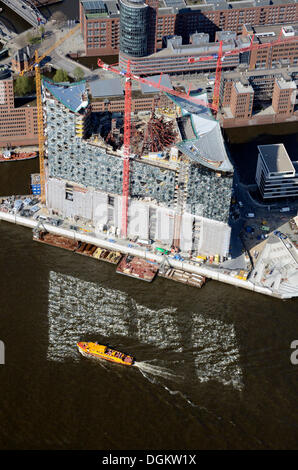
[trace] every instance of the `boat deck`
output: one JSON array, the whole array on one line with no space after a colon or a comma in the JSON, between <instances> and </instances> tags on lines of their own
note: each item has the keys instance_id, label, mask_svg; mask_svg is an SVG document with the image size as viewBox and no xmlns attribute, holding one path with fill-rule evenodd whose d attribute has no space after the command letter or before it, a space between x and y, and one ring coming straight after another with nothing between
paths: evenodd
<instances>
[{"instance_id":1,"label":"boat deck","mask_svg":"<svg viewBox=\"0 0 298 470\"><path fill-rule=\"evenodd\" d=\"M34 236L33 239L38 242L61 248L63 248L70 251L75 251L78 247L78 242L66 237L60 236L45 232L39 232L39 236Z\"/></svg>"},{"instance_id":2,"label":"boat deck","mask_svg":"<svg viewBox=\"0 0 298 470\"><path fill-rule=\"evenodd\" d=\"M84 243L82 243L76 251L76 253L96 259L104 261L115 265L118 264L122 257L122 254L119 252L110 251L105 249L99 248L98 246L90 244Z\"/></svg>"},{"instance_id":3,"label":"boat deck","mask_svg":"<svg viewBox=\"0 0 298 470\"><path fill-rule=\"evenodd\" d=\"M159 267L157 263L148 261L144 259L135 256L127 255L121 261L118 265L116 272L125 275L142 280L149 282L152 282L156 275Z\"/></svg>"},{"instance_id":4,"label":"boat deck","mask_svg":"<svg viewBox=\"0 0 298 470\"><path fill-rule=\"evenodd\" d=\"M42 231L37 232L39 233L33 236L33 239L38 242L65 249L81 255L104 261L112 264L117 265L122 258L123 255L119 252L114 251L110 251L106 249L101 248L95 245L73 240L69 238L57 235Z\"/></svg>"},{"instance_id":5,"label":"boat deck","mask_svg":"<svg viewBox=\"0 0 298 470\"><path fill-rule=\"evenodd\" d=\"M28 153L26 152L22 152L20 153L12 153L11 157L7 158L4 157L2 153L0 153L0 162L5 162L20 161L25 160L32 159L37 157L37 152L32 152Z\"/></svg>"},{"instance_id":6,"label":"boat deck","mask_svg":"<svg viewBox=\"0 0 298 470\"><path fill-rule=\"evenodd\" d=\"M185 271L171 268L169 268L164 272L159 272L158 275L167 279L173 280L190 286L197 287L201 288L205 283L207 279L203 276L198 274L186 272Z\"/></svg>"}]
</instances>

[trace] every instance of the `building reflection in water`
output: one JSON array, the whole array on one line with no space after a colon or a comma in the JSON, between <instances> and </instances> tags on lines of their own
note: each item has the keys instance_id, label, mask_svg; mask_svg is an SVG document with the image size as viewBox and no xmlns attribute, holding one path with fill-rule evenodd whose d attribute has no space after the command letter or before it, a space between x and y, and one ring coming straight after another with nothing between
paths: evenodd
<instances>
[{"instance_id":1,"label":"building reflection in water","mask_svg":"<svg viewBox=\"0 0 298 470\"><path fill-rule=\"evenodd\" d=\"M106 342L111 338L119 336L128 337L131 341L154 347L157 350L164 350L175 353L175 359L181 355L179 362L184 363L183 369L193 369L197 380L202 381L216 380L222 383L231 385L237 389L242 389L242 373L239 364L239 351L234 326L196 312L190 314L186 320L189 324L181 323L177 309L172 307L159 309L151 309L143 305L139 304L126 293L118 290L105 287L93 282L83 281L72 276L51 271L49 278L48 316L49 328L48 360L57 361L62 361L67 359L80 360L75 344L82 339L97 340L104 338Z\"/></svg>"}]
</instances>

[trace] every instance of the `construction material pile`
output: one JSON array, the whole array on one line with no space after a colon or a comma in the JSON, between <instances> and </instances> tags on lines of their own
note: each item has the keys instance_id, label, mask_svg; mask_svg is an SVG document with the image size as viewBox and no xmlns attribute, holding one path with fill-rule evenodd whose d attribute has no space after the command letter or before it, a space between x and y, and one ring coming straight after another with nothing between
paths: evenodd
<instances>
[{"instance_id":1,"label":"construction material pile","mask_svg":"<svg viewBox=\"0 0 298 470\"><path fill-rule=\"evenodd\" d=\"M154 112L153 112L145 130L142 148L142 153L147 152L159 152L175 143L178 135L174 127L174 121L165 120L161 115L161 117L157 117Z\"/></svg>"},{"instance_id":2,"label":"construction material pile","mask_svg":"<svg viewBox=\"0 0 298 470\"><path fill-rule=\"evenodd\" d=\"M151 283L158 271L158 267L156 263L144 260L144 259L128 255L124 257L118 265L116 272L122 274L140 279Z\"/></svg>"}]
</instances>

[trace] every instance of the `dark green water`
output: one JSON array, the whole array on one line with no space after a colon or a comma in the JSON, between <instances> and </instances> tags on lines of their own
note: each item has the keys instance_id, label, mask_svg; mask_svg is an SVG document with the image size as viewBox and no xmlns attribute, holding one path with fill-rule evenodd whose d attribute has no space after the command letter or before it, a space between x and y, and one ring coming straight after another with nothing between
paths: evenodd
<instances>
[{"instance_id":1,"label":"dark green water","mask_svg":"<svg viewBox=\"0 0 298 470\"><path fill-rule=\"evenodd\" d=\"M298 338L298 300L282 301L211 281L200 290L158 278L151 284L117 275L113 266L33 242L30 230L0 221L1 263L0 338L5 344L5 365L0 365L0 449L284 449L297 448L297 411L298 367L290 363L291 342ZM81 339L102 341L136 355L139 367L132 369L88 360L78 354L74 343ZM0 190L2 195L27 192L29 174L37 170L38 160L0 164ZM250 136L250 142L264 131L264 127ZM229 136L235 141L238 134L234 129Z\"/></svg>"}]
</instances>

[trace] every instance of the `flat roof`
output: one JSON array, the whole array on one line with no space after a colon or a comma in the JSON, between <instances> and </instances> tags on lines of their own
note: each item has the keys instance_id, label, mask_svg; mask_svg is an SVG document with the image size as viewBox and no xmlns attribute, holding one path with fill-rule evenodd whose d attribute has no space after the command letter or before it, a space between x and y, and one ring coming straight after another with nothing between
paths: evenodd
<instances>
[{"instance_id":1,"label":"flat roof","mask_svg":"<svg viewBox=\"0 0 298 470\"><path fill-rule=\"evenodd\" d=\"M235 87L238 93L253 93L254 91L251 85L245 85L239 81L235 82L234 83Z\"/></svg>"},{"instance_id":2,"label":"flat roof","mask_svg":"<svg viewBox=\"0 0 298 470\"><path fill-rule=\"evenodd\" d=\"M288 88L296 89L296 85L294 81L293 80L289 81L287 81L283 78L282 77L279 79L277 79L277 83L280 89L290 89Z\"/></svg>"},{"instance_id":3,"label":"flat roof","mask_svg":"<svg viewBox=\"0 0 298 470\"><path fill-rule=\"evenodd\" d=\"M92 97L95 98L101 97L118 96L123 96L124 92L123 87L119 78L115 78L111 79L99 79L88 82L90 88Z\"/></svg>"},{"instance_id":4,"label":"flat roof","mask_svg":"<svg viewBox=\"0 0 298 470\"><path fill-rule=\"evenodd\" d=\"M258 148L267 167L270 173L287 172L295 172L295 170L287 152L283 144L271 144L267 145L259 145Z\"/></svg>"}]
</instances>

